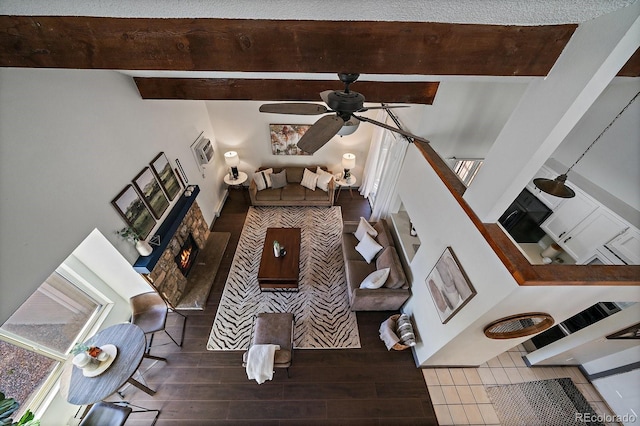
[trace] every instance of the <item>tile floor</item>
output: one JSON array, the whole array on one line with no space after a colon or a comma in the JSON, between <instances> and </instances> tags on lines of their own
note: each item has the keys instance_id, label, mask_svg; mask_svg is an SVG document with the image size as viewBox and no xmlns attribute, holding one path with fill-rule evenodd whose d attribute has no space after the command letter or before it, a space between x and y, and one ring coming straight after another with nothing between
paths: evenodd
<instances>
[{"instance_id":1,"label":"tile floor","mask_svg":"<svg viewBox=\"0 0 640 426\"><path fill-rule=\"evenodd\" d=\"M570 377L598 414L611 414L610 410L598 392L588 381L577 367L527 367L522 358L527 353L522 344L502 354L477 368L444 368L422 369L439 425L500 425L499 419L484 387L566 377Z\"/></svg>"}]
</instances>

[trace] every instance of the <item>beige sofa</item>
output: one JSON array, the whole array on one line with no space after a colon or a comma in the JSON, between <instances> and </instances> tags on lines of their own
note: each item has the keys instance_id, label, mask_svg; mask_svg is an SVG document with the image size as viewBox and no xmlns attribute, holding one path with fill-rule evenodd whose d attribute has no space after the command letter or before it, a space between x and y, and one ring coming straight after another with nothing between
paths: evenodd
<instances>
[{"instance_id":1,"label":"beige sofa","mask_svg":"<svg viewBox=\"0 0 640 426\"><path fill-rule=\"evenodd\" d=\"M332 206L334 203L335 183L333 179L328 183L328 192L318 188L311 190L300 185L303 177L305 167L315 173L317 166L293 166L289 167L272 167L274 173L278 173L286 168L287 183L285 187L276 189L270 188L264 189L259 191L253 178L249 185L249 191L251 202L253 206ZM267 169L271 167L262 167L255 172L258 172ZM327 171L326 167L319 166L322 169Z\"/></svg>"},{"instance_id":2,"label":"beige sofa","mask_svg":"<svg viewBox=\"0 0 640 426\"><path fill-rule=\"evenodd\" d=\"M396 250L388 224L382 219L372 224L378 235L374 238L383 248L371 263L367 263L361 254L355 248L359 242L354 233L358 226L358 222L345 221L343 227L342 244L350 306L352 311L368 311L399 310L411 294L406 276ZM374 289L360 288L362 281L372 272L386 267L390 268L389 278L381 288Z\"/></svg>"}]
</instances>

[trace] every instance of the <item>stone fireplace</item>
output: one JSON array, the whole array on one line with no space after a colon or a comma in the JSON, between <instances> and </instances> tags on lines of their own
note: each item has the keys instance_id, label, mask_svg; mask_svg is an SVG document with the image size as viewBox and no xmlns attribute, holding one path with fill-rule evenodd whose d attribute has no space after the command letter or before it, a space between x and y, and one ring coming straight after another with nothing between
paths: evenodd
<instances>
[{"instance_id":1,"label":"stone fireplace","mask_svg":"<svg viewBox=\"0 0 640 426\"><path fill-rule=\"evenodd\" d=\"M184 249L188 248L189 244L196 244L192 251L196 252L203 249L210 232L197 203L193 203L172 236L151 272L146 275L153 284L174 306L178 304L185 293L189 290L187 277L188 271L184 272L178 263ZM197 261L197 257L190 261L189 269Z\"/></svg>"}]
</instances>

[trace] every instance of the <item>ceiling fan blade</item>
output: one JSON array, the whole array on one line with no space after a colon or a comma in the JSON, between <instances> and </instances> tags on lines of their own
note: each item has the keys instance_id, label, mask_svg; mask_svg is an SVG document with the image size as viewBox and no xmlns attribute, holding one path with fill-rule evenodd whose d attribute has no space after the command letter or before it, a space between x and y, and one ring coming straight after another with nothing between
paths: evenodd
<instances>
[{"instance_id":1,"label":"ceiling fan blade","mask_svg":"<svg viewBox=\"0 0 640 426\"><path fill-rule=\"evenodd\" d=\"M382 109L386 110L387 109L406 108L411 106L409 105L392 105L394 106L390 106L370 107L365 107L359 110L358 112L362 112L370 110L375 110Z\"/></svg>"},{"instance_id":2,"label":"ceiling fan blade","mask_svg":"<svg viewBox=\"0 0 640 426\"><path fill-rule=\"evenodd\" d=\"M421 137L415 135L405 131L378 121L362 116L357 116L353 115L359 120L371 123L389 130L403 135L416 140L427 143L430 143L430 141Z\"/></svg>"},{"instance_id":3,"label":"ceiling fan blade","mask_svg":"<svg viewBox=\"0 0 640 426\"><path fill-rule=\"evenodd\" d=\"M311 103L277 103L273 104L264 104L260 106L259 111L267 113L289 114L300 115L316 115L328 112L328 109L323 105Z\"/></svg>"},{"instance_id":4,"label":"ceiling fan blade","mask_svg":"<svg viewBox=\"0 0 640 426\"><path fill-rule=\"evenodd\" d=\"M297 144L298 148L310 154L314 153L328 142L331 138L337 134L344 124L344 120L336 115L329 115L321 118L312 125L302 137Z\"/></svg>"},{"instance_id":5,"label":"ceiling fan blade","mask_svg":"<svg viewBox=\"0 0 640 426\"><path fill-rule=\"evenodd\" d=\"M327 105L329 101L329 95L334 91L330 90L327 90L320 93L321 98Z\"/></svg>"}]
</instances>

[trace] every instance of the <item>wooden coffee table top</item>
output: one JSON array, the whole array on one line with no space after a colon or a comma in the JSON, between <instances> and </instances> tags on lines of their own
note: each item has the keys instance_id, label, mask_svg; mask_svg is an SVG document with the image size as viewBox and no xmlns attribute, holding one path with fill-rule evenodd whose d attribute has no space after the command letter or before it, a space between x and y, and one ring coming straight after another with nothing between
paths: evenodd
<instances>
[{"instance_id":1,"label":"wooden coffee table top","mask_svg":"<svg viewBox=\"0 0 640 426\"><path fill-rule=\"evenodd\" d=\"M268 288L297 288L300 269L299 265L301 238L301 228L267 228L263 250L258 273L258 279L261 289ZM273 251L273 240L277 240L286 251L286 255L276 258Z\"/></svg>"}]
</instances>

